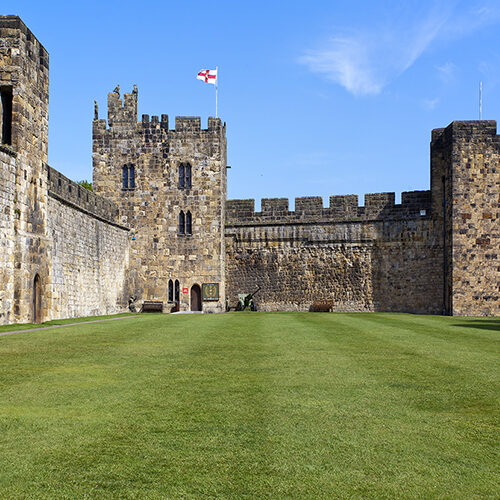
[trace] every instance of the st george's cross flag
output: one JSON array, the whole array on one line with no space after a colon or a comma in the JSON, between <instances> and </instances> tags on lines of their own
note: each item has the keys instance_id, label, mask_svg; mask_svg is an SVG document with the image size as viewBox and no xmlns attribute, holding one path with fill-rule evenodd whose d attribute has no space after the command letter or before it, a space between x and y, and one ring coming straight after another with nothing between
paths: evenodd
<instances>
[{"instance_id":1,"label":"st george's cross flag","mask_svg":"<svg viewBox=\"0 0 500 500\"><path fill-rule=\"evenodd\" d=\"M210 83L216 85L217 83L217 69L213 70L208 70L204 69L199 72L197 76L197 79L204 81L206 83Z\"/></svg>"}]
</instances>

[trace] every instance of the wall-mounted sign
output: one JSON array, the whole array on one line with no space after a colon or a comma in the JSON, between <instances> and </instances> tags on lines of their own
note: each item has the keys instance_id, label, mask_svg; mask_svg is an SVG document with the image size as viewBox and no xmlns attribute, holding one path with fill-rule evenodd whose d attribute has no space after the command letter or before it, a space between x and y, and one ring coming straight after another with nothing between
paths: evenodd
<instances>
[{"instance_id":1,"label":"wall-mounted sign","mask_svg":"<svg viewBox=\"0 0 500 500\"><path fill-rule=\"evenodd\" d=\"M203 284L202 285L202 295L203 301L215 301L219 300L219 283L205 283Z\"/></svg>"},{"instance_id":2,"label":"wall-mounted sign","mask_svg":"<svg viewBox=\"0 0 500 500\"><path fill-rule=\"evenodd\" d=\"M189 293L189 289L187 288L183 288L182 291L182 293L186 294Z\"/></svg>"}]
</instances>

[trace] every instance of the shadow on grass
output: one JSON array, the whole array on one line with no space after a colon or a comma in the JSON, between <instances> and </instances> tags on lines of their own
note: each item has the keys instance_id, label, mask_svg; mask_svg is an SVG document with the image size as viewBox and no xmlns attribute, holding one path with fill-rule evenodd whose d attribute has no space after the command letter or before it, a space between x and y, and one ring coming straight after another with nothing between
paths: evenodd
<instances>
[{"instance_id":1,"label":"shadow on grass","mask_svg":"<svg viewBox=\"0 0 500 500\"><path fill-rule=\"evenodd\" d=\"M455 326L467 328L473 328L487 330L496 331L500 331L500 319L494 319L490 320L473 320L462 323L456 324L451 325Z\"/></svg>"}]
</instances>

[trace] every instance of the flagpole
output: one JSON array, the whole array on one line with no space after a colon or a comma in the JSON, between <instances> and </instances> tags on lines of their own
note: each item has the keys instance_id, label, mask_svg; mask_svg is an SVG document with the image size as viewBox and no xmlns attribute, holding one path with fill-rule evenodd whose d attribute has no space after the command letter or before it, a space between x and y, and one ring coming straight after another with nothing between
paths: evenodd
<instances>
[{"instance_id":1,"label":"flagpole","mask_svg":"<svg viewBox=\"0 0 500 500\"><path fill-rule=\"evenodd\" d=\"M216 112L215 117L218 118L218 66L216 66L216 75L215 92L216 108Z\"/></svg>"},{"instance_id":2,"label":"flagpole","mask_svg":"<svg viewBox=\"0 0 500 500\"><path fill-rule=\"evenodd\" d=\"M480 82L479 97L479 120L482 120L482 81Z\"/></svg>"}]
</instances>

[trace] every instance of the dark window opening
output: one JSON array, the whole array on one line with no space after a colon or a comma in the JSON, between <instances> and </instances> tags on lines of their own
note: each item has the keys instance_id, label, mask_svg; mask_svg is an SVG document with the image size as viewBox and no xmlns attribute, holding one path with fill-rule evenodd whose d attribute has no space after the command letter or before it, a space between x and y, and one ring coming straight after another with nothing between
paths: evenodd
<instances>
[{"instance_id":1,"label":"dark window opening","mask_svg":"<svg viewBox=\"0 0 500 500\"><path fill-rule=\"evenodd\" d=\"M191 165L187 163L186 164L182 163L179 166L179 188L191 188Z\"/></svg>"},{"instance_id":2,"label":"dark window opening","mask_svg":"<svg viewBox=\"0 0 500 500\"><path fill-rule=\"evenodd\" d=\"M122 167L122 185L123 189L127 189L128 187L128 168L129 167L126 166Z\"/></svg>"},{"instance_id":3,"label":"dark window opening","mask_svg":"<svg viewBox=\"0 0 500 500\"><path fill-rule=\"evenodd\" d=\"M32 312L32 323L41 323L41 309L42 295L40 277L38 274L36 274L33 281Z\"/></svg>"},{"instance_id":4,"label":"dark window opening","mask_svg":"<svg viewBox=\"0 0 500 500\"><path fill-rule=\"evenodd\" d=\"M134 166L129 164L130 165L124 165L122 168L122 188L126 190L127 189L135 189L135 168Z\"/></svg>"},{"instance_id":5,"label":"dark window opening","mask_svg":"<svg viewBox=\"0 0 500 500\"><path fill-rule=\"evenodd\" d=\"M129 188L131 189L135 189L135 169L133 165L130 165L129 168Z\"/></svg>"},{"instance_id":6,"label":"dark window opening","mask_svg":"<svg viewBox=\"0 0 500 500\"><path fill-rule=\"evenodd\" d=\"M182 188L185 186L185 172L184 165L182 164L180 164L179 169L179 187Z\"/></svg>"},{"instance_id":7,"label":"dark window opening","mask_svg":"<svg viewBox=\"0 0 500 500\"><path fill-rule=\"evenodd\" d=\"M185 224L186 230L186 234L191 235L192 233L192 216L190 211L189 210L186 214L186 226Z\"/></svg>"},{"instance_id":8,"label":"dark window opening","mask_svg":"<svg viewBox=\"0 0 500 500\"><path fill-rule=\"evenodd\" d=\"M171 280L169 280L168 285L168 302L173 302L174 298L174 292L173 281Z\"/></svg>"},{"instance_id":9,"label":"dark window opening","mask_svg":"<svg viewBox=\"0 0 500 500\"><path fill-rule=\"evenodd\" d=\"M0 125L1 143L9 145L12 143L12 87L0 87Z\"/></svg>"},{"instance_id":10,"label":"dark window opening","mask_svg":"<svg viewBox=\"0 0 500 500\"><path fill-rule=\"evenodd\" d=\"M180 285L178 280L175 280L175 302L179 303L180 301Z\"/></svg>"},{"instance_id":11,"label":"dark window opening","mask_svg":"<svg viewBox=\"0 0 500 500\"><path fill-rule=\"evenodd\" d=\"M183 211L181 211L179 215L179 234L185 234L185 215Z\"/></svg>"}]
</instances>

